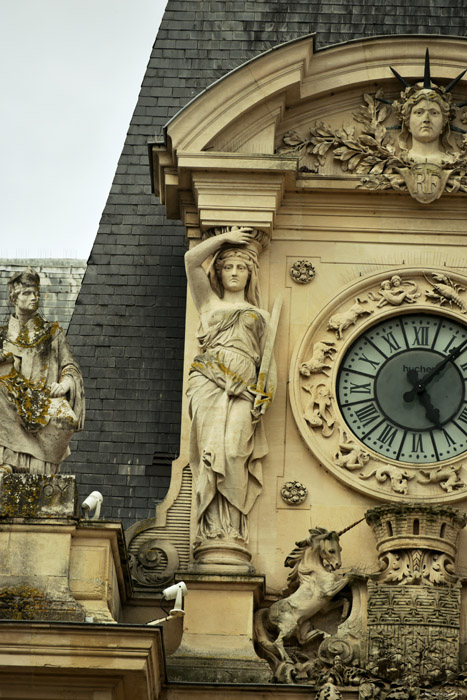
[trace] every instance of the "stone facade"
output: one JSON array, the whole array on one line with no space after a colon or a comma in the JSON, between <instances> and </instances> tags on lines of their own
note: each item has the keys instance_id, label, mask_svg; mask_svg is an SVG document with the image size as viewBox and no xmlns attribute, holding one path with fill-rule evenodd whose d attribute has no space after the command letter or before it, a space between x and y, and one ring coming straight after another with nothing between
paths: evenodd
<instances>
[{"instance_id":1,"label":"stone facade","mask_svg":"<svg viewBox=\"0 0 467 700\"><path fill-rule=\"evenodd\" d=\"M169 3L83 284L70 332L90 388L91 416L72 461L83 489L104 491L104 513L136 520L126 531L127 558L119 527L108 523L14 521L4 516L4 540L20 540L31 575L49 595L52 582L37 553L50 530L60 545L54 560L63 598L59 613L95 616L98 622L147 623L161 614L162 589L184 581L188 591L183 610L154 622L170 634L177 619L179 637L167 646L167 681L162 694L169 699L312 695L318 699L438 700L465 696L466 632L466 483L467 270L464 246L467 199L464 176L467 41L450 35L465 19L465 7L420 8L420 15L385 4L387 25L376 5L239 3L231 12L224 3ZM6 546L5 606L34 611L38 596L14 589L24 571ZM165 465L174 454L169 492L153 513L153 501L163 494L150 491L153 465ZM141 629L135 676L144 685L150 644ZM128 692L131 674L120 656L121 688ZM180 266L186 232L189 293ZM170 92L155 96L156 73ZM146 172L146 139L151 132L150 167ZM164 131L154 130L183 106ZM417 36L388 36L395 28ZM84 678L92 676L92 664L86 659ZM108 645L132 645L113 636ZM183 348L180 318L187 320ZM324 26L316 40L308 34Z\"/></svg>"},{"instance_id":2,"label":"stone facade","mask_svg":"<svg viewBox=\"0 0 467 700\"><path fill-rule=\"evenodd\" d=\"M182 216L191 246L185 257L189 284L184 373L188 399L182 412L181 457L173 464L172 488L154 516L128 534L129 547L139 564L139 582L144 581L143 549L150 540L162 550L175 550L159 574L190 577L195 589L207 574L220 576L210 604L214 617L190 629L171 664L174 680L220 681L208 668L208 658L222 668L245 653L229 632L220 643L222 599L235 588L231 576L265 574L266 590L250 594L257 653L269 662L275 682L313 686L319 697L340 697L343 688L354 694L445 693L448 686L461 687L464 661L462 546L465 517L465 385L467 334L465 323L467 278L463 258L463 218L467 200L463 181L465 85L462 81L467 45L462 39L430 39L412 39L409 51L400 38L383 38L315 51L312 39L304 38L267 53L217 83L169 123L165 143L152 143L153 184L171 216ZM231 440L238 463L223 458L229 447L216 438L229 434L239 399L244 409L263 386L261 354L278 322L275 350L278 371L274 399L263 420L270 450L261 453L264 477L249 462L252 434L239 420ZM230 478L253 472L261 485L252 507L240 512L247 517L248 529L232 530ZM175 521L187 498L182 485L187 462L193 472L189 561L181 564L185 533ZM258 276L263 308L271 313L258 344L255 322L240 324L241 315L262 316L250 297ZM290 274L291 265L308 259L316 273L311 284L297 284ZM310 494L297 505L282 498L283 484L297 482ZM254 265L247 261L249 246L258 233L270 243ZM187 620L197 619L208 594L187 600ZM237 669L237 680L251 681L252 666ZM273 323L277 297L283 299L281 317ZM284 564L292 569L285 586L281 560L289 552ZM365 517L377 536L376 546L367 527L360 524ZM290 543L311 524L308 537ZM264 670L258 662L254 672L259 683ZM375 177L376 187L369 187L368 175Z\"/></svg>"}]
</instances>

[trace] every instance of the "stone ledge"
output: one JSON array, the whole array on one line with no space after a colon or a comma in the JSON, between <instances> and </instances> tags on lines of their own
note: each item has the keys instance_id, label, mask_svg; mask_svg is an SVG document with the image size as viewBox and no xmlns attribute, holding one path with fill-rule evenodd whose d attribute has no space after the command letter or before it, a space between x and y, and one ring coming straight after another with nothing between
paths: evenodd
<instances>
[{"instance_id":1,"label":"stone ledge","mask_svg":"<svg viewBox=\"0 0 467 700\"><path fill-rule=\"evenodd\" d=\"M265 593L265 576L256 574L226 574L197 572L193 571L176 571L174 578L175 582L184 581L188 586L190 590L215 590L228 588L229 590L242 591L249 591L253 593L256 603Z\"/></svg>"},{"instance_id":2,"label":"stone ledge","mask_svg":"<svg viewBox=\"0 0 467 700\"><path fill-rule=\"evenodd\" d=\"M226 657L225 658L184 656L180 654L175 654L167 658L167 670L169 683L185 682L196 683L245 683L266 684L271 682L272 674L268 663L262 659L238 659Z\"/></svg>"},{"instance_id":3,"label":"stone ledge","mask_svg":"<svg viewBox=\"0 0 467 700\"><path fill-rule=\"evenodd\" d=\"M0 622L0 686L6 697L26 697L30 700L69 700L88 700L98 688L106 700L157 700L161 695L161 688L165 680L164 659L161 630L157 627L118 625Z\"/></svg>"}]
</instances>

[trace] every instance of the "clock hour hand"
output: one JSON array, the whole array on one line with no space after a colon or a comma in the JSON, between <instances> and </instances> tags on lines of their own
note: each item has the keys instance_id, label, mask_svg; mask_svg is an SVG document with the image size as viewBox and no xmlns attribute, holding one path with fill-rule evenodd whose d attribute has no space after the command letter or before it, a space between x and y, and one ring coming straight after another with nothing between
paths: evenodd
<instances>
[{"instance_id":1,"label":"clock hour hand","mask_svg":"<svg viewBox=\"0 0 467 700\"><path fill-rule=\"evenodd\" d=\"M424 391L424 387L419 380L417 370L409 369L407 373L407 377L409 381L413 386L411 390L403 394L403 398L405 402L412 402L416 395Z\"/></svg>"},{"instance_id":2,"label":"clock hour hand","mask_svg":"<svg viewBox=\"0 0 467 700\"><path fill-rule=\"evenodd\" d=\"M413 388L411 391L404 393L403 397L404 401L409 402L413 400L417 395L420 402L425 409L425 415L436 427L440 427L440 411L432 405L430 396L426 391L423 384L419 379L417 371L409 368L407 375L408 380L413 384Z\"/></svg>"},{"instance_id":3,"label":"clock hour hand","mask_svg":"<svg viewBox=\"0 0 467 700\"><path fill-rule=\"evenodd\" d=\"M424 390L418 394L418 397L425 410L426 419L427 417L436 427L440 428L440 414L439 410L432 405L430 395Z\"/></svg>"}]
</instances>

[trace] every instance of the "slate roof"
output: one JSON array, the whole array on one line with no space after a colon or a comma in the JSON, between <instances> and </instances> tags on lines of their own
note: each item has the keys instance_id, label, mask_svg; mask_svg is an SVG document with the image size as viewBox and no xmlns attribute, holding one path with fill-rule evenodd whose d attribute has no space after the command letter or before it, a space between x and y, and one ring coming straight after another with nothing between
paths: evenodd
<instances>
[{"instance_id":1,"label":"slate roof","mask_svg":"<svg viewBox=\"0 0 467 700\"><path fill-rule=\"evenodd\" d=\"M463 0L338 0L279 2L260 0L169 0L153 50L85 275L69 331L70 340L84 372L87 396L87 421L85 431L74 438L73 453L62 470L76 472L82 493L98 488L104 495L103 516L122 518L127 523L154 515L154 502L162 498L168 481L170 458L178 454L185 302L185 279L183 267L184 230L178 222L165 220L164 209L151 193L147 147L171 116L210 83L239 65L275 45L315 32L317 48L357 38L391 34L444 34L466 36L467 6Z\"/></svg>"}]
</instances>

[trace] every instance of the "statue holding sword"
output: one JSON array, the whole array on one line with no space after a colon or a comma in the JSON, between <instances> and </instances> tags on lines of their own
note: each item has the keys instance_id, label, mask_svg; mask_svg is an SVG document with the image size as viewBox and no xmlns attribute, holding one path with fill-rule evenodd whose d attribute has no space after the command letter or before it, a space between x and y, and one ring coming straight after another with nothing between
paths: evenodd
<instances>
[{"instance_id":1,"label":"statue holding sword","mask_svg":"<svg viewBox=\"0 0 467 700\"><path fill-rule=\"evenodd\" d=\"M186 253L186 270L192 297L200 316L198 339L201 349L191 365L187 392L192 422L189 451L195 486L198 530L196 542L224 538L248 542L247 516L262 490L262 474L261 461L268 452L262 417L272 401L276 387L276 370L273 355L273 348L281 302L276 303L271 315L260 307L258 276L258 256L261 246L251 228L232 229L205 240ZM206 272L203 264L209 256L214 256Z\"/></svg>"}]
</instances>

